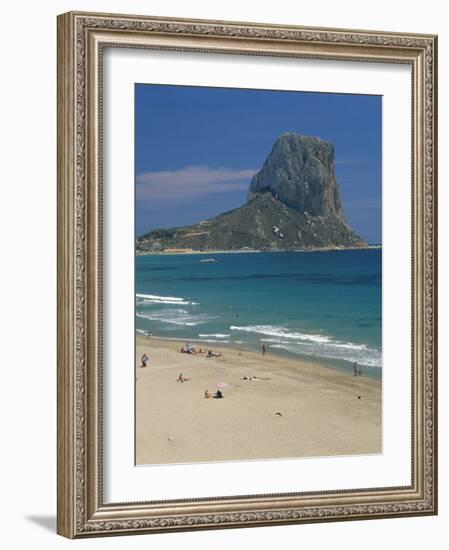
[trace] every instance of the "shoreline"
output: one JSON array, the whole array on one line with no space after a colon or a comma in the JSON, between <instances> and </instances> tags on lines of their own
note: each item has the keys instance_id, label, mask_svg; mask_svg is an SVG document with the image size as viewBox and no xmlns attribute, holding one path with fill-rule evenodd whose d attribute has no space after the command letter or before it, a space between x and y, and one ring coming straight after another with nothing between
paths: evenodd
<instances>
[{"instance_id":1,"label":"shoreline","mask_svg":"<svg viewBox=\"0 0 449 550\"><path fill-rule=\"evenodd\" d=\"M141 252L136 250L136 256L158 256L181 255L196 255L221 254L272 253L277 253L294 252L298 253L319 252L331 252L353 250L361 250L382 249L382 245L370 245L362 247L328 247L299 249L277 249L263 250L251 249L245 250L241 249L237 250L204 250L184 249L164 251L158 251Z\"/></svg>"},{"instance_id":2,"label":"shoreline","mask_svg":"<svg viewBox=\"0 0 449 550\"><path fill-rule=\"evenodd\" d=\"M309 356L296 354L282 349L273 348L267 347L267 356L287 359L293 362L303 363L304 362L316 365L320 368L323 368L338 372L351 377L353 376L353 362L342 359L316 356ZM259 352L249 344L233 342L224 342L219 340L195 338L185 338L154 335L147 332L136 329L136 338L145 338L170 342L176 342L182 347L187 341L194 343L200 347L200 345L207 350L209 348L220 348L227 349L259 355ZM365 373L363 378L376 381L382 383L382 367L372 367L359 362L358 364ZM373 374L378 371L378 375Z\"/></svg>"},{"instance_id":3,"label":"shoreline","mask_svg":"<svg viewBox=\"0 0 449 550\"><path fill-rule=\"evenodd\" d=\"M186 342L136 334L136 464L169 464L211 461L373 454L382 452L382 432L381 421L382 383L366 377L356 377L317 363L237 349L228 345L206 344L204 350L211 349L222 356L207 358L206 353L188 354L178 351ZM215 392L217 384L225 384L223 388L224 399L204 398L204 391ZM139 360L144 352L149 358L148 366L141 369ZM180 373L189 380L184 383L177 382Z\"/></svg>"}]
</instances>

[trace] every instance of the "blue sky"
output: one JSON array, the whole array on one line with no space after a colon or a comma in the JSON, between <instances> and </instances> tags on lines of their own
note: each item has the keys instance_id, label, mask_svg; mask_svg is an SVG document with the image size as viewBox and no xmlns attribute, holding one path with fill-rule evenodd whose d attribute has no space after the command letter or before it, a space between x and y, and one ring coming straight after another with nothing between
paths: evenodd
<instances>
[{"instance_id":1,"label":"blue sky","mask_svg":"<svg viewBox=\"0 0 449 550\"><path fill-rule=\"evenodd\" d=\"M287 131L319 137L335 144L336 175L340 186L345 215L352 228L370 243L381 243L381 96L196 87L137 84L135 90L136 235L140 235L150 229L186 225L200 221L244 204L251 176L259 170L278 136Z\"/></svg>"}]
</instances>

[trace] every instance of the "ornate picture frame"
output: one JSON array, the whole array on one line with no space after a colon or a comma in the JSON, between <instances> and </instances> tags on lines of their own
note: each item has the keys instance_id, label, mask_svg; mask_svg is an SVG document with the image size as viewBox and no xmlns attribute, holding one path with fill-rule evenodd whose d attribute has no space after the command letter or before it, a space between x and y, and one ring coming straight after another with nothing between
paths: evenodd
<instances>
[{"instance_id":1,"label":"ornate picture frame","mask_svg":"<svg viewBox=\"0 0 449 550\"><path fill-rule=\"evenodd\" d=\"M70 538L192 530L428 515L437 513L437 213L437 36L428 35L316 28L124 15L69 12L58 17L58 510L57 533ZM411 277L412 281L411 420L411 485L403 486L234 496L230 495L202 498L153 500L150 493L146 502L105 502L103 496L103 339L103 275L102 242L103 237L102 58L105 48L122 48L228 54L341 61L401 64L411 67L412 175Z\"/></svg>"}]
</instances>

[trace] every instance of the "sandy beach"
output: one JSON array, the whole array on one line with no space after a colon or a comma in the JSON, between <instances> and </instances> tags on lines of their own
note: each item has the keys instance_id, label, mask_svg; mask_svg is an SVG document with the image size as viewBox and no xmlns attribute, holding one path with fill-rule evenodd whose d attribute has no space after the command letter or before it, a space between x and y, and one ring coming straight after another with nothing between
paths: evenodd
<instances>
[{"instance_id":1,"label":"sandy beach","mask_svg":"<svg viewBox=\"0 0 449 550\"><path fill-rule=\"evenodd\" d=\"M222 353L221 357L207 358L205 354L185 354L178 351L186 343L138 335L136 349L136 464L159 464L235 460L367 454L381 453L382 449L381 436L381 383L364 377L354 377L326 367L278 356L240 350L214 344L204 344L203 351L210 348L215 352ZM215 393L217 384L228 384L222 389L223 399L204 398L205 389ZM148 367L140 368L140 358L144 352L149 358ZM182 383L176 381L180 373L191 380Z\"/></svg>"}]
</instances>

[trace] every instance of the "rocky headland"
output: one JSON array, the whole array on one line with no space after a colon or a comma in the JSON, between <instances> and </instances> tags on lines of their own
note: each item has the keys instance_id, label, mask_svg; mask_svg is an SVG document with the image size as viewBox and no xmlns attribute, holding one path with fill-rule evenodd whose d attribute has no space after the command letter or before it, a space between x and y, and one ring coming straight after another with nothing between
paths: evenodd
<instances>
[{"instance_id":1,"label":"rocky headland","mask_svg":"<svg viewBox=\"0 0 449 550\"><path fill-rule=\"evenodd\" d=\"M350 228L344 216L339 187L335 174L335 160L334 145L317 137L311 137L289 132L279 136L259 172L254 175L249 186L247 201L243 206L190 226L152 230L137 239L136 252L140 254L161 252L262 250L268 251L326 249L345 248L366 248L368 244Z\"/></svg>"}]
</instances>

